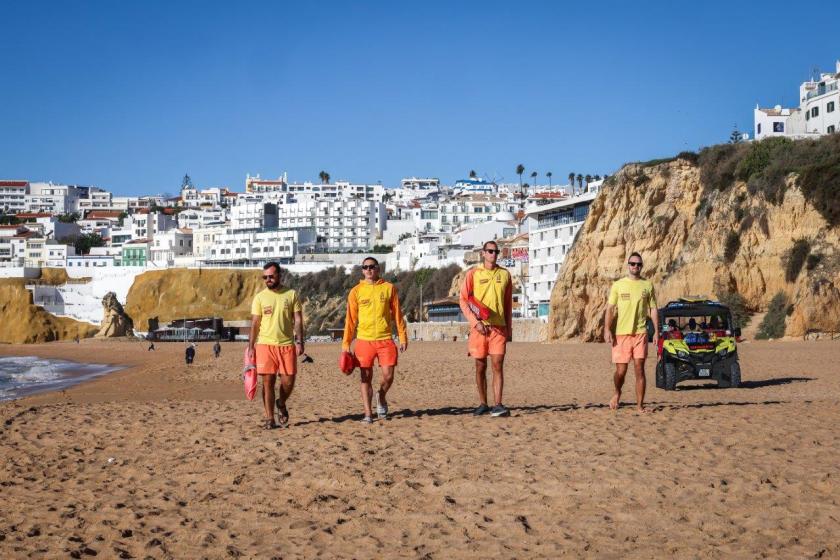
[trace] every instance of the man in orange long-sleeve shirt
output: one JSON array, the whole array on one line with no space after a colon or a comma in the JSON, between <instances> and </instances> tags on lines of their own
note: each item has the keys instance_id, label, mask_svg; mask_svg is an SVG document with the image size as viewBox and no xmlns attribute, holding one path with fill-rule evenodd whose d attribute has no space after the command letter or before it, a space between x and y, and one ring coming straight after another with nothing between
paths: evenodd
<instances>
[{"instance_id":1,"label":"man in orange long-sleeve shirt","mask_svg":"<svg viewBox=\"0 0 840 560\"><path fill-rule=\"evenodd\" d=\"M509 411L502 403L504 380L503 368L507 342L512 339L512 280L509 272L495 263L500 252L496 241L486 241L483 246L482 251L483 263L468 271L460 291L460 308L470 324L470 333L468 339L468 354L475 358L476 380L480 404L474 411L474 415L482 415L490 412L491 416L509 416ZM494 407L488 408L486 371L488 354L490 356L493 372ZM476 302L488 310L488 315L484 320L479 317L481 313L477 307Z\"/></svg>"},{"instance_id":2,"label":"man in orange long-sleeve shirt","mask_svg":"<svg viewBox=\"0 0 840 560\"><path fill-rule=\"evenodd\" d=\"M393 340L392 328L395 323L400 343L400 351L404 352L408 346L406 324L400 309L396 286L379 278L379 262L374 257L367 257L362 264L364 279L349 292L342 350L349 351L353 340L356 339L354 351L360 366L361 394L365 413L363 422L372 423L372 380L374 360L378 360L382 375L377 404L377 416L381 419L387 418L388 410L386 395L394 380L394 372L398 359L397 348Z\"/></svg>"}]
</instances>

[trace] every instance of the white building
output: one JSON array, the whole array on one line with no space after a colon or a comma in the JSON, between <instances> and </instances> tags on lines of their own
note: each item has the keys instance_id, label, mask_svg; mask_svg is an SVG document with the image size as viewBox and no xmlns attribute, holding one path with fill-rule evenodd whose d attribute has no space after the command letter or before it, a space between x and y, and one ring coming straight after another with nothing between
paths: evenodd
<instances>
[{"instance_id":1,"label":"white building","mask_svg":"<svg viewBox=\"0 0 840 560\"><path fill-rule=\"evenodd\" d=\"M143 211L128 216L124 221L124 227L129 227L132 231L132 239L151 239L157 234L177 227L177 220L174 215L166 212L149 212Z\"/></svg>"},{"instance_id":2,"label":"white building","mask_svg":"<svg viewBox=\"0 0 840 560\"><path fill-rule=\"evenodd\" d=\"M494 183L478 178L472 178L468 179L461 179L456 181L453 188L455 195L494 195L497 191L497 187Z\"/></svg>"},{"instance_id":3,"label":"white building","mask_svg":"<svg viewBox=\"0 0 840 560\"><path fill-rule=\"evenodd\" d=\"M179 257L192 256L193 252L193 230L185 228L174 228L169 230L156 233L152 241L150 249L150 258L155 265L163 267L173 266Z\"/></svg>"},{"instance_id":4,"label":"white building","mask_svg":"<svg viewBox=\"0 0 840 560\"><path fill-rule=\"evenodd\" d=\"M587 217L590 205L599 190L600 182L597 186L593 184L589 190L581 195L569 197L543 205L533 205L526 208L527 224L529 235L529 255L528 302L539 317L547 317L550 297L562 264L571 248L578 231Z\"/></svg>"},{"instance_id":5,"label":"white building","mask_svg":"<svg viewBox=\"0 0 840 560\"><path fill-rule=\"evenodd\" d=\"M56 214L63 214L77 211L78 201L83 195L87 189L69 185L56 185L52 183L34 182L29 183L28 193L24 197L25 212L44 212Z\"/></svg>"},{"instance_id":6,"label":"white building","mask_svg":"<svg viewBox=\"0 0 840 560\"><path fill-rule=\"evenodd\" d=\"M193 254L199 262L210 256L210 252L219 237L230 232L227 226L223 225L212 225L193 229Z\"/></svg>"},{"instance_id":7,"label":"white building","mask_svg":"<svg viewBox=\"0 0 840 560\"><path fill-rule=\"evenodd\" d=\"M68 274L72 274L70 269L75 270L89 268L103 268L115 266L115 257L107 255L77 255L73 256L67 256L67 264Z\"/></svg>"},{"instance_id":8,"label":"white building","mask_svg":"<svg viewBox=\"0 0 840 560\"><path fill-rule=\"evenodd\" d=\"M274 229L278 227L278 207L275 203L261 202L243 202L238 204L231 209L231 215L230 228L232 231Z\"/></svg>"},{"instance_id":9,"label":"white building","mask_svg":"<svg viewBox=\"0 0 840 560\"><path fill-rule=\"evenodd\" d=\"M464 256L473 247L465 247L448 243L446 235L437 233L431 233L405 239L394 246L393 251L385 256L385 269L389 271L407 271L425 267L434 268L441 268L453 264L464 267Z\"/></svg>"},{"instance_id":10,"label":"white building","mask_svg":"<svg viewBox=\"0 0 840 560\"><path fill-rule=\"evenodd\" d=\"M229 214L227 209L219 207L215 208L211 208L189 209L179 212L177 218L179 228L188 228L193 229L205 227L212 224L216 224L226 222Z\"/></svg>"},{"instance_id":11,"label":"white building","mask_svg":"<svg viewBox=\"0 0 840 560\"><path fill-rule=\"evenodd\" d=\"M412 177L402 179L400 187L389 192L394 203L403 204L416 200L431 198L440 195L440 181L436 178L420 178Z\"/></svg>"},{"instance_id":12,"label":"white building","mask_svg":"<svg viewBox=\"0 0 840 560\"><path fill-rule=\"evenodd\" d=\"M837 132L840 127L840 91L837 86L840 82L840 60L837 60L834 73L821 73L819 79L803 82L800 86L800 106L796 108L784 108L779 105L769 109L756 106L754 113L755 126L754 131L756 140L774 136L781 136L793 138L801 138L816 137Z\"/></svg>"},{"instance_id":13,"label":"white building","mask_svg":"<svg viewBox=\"0 0 840 560\"><path fill-rule=\"evenodd\" d=\"M519 223L514 214L507 211L499 212L489 220L472 224L457 231L452 234L452 241L457 244L469 247L481 247L485 241L513 237L520 232Z\"/></svg>"},{"instance_id":14,"label":"white building","mask_svg":"<svg viewBox=\"0 0 840 560\"><path fill-rule=\"evenodd\" d=\"M256 231L241 231L225 233L216 236L214 244L210 247L209 254L197 259L200 263L207 265L227 265L256 266L272 261L283 263L292 263L299 250L304 250L315 243L315 231L312 227L293 230Z\"/></svg>"},{"instance_id":15,"label":"white building","mask_svg":"<svg viewBox=\"0 0 840 560\"><path fill-rule=\"evenodd\" d=\"M86 193L83 191L81 195L76 201L76 205L73 211L77 211L83 214L88 211L95 210L115 210L111 192L94 187L85 188Z\"/></svg>"},{"instance_id":16,"label":"white building","mask_svg":"<svg viewBox=\"0 0 840 560\"><path fill-rule=\"evenodd\" d=\"M512 200L493 196L477 195L470 195L456 197L436 203L425 204L410 211L419 231L432 232L451 232L480 223L491 220L500 212L509 212L515 215L519 210L519 204Z\"/></svg>"},{"instance_id":17,"label":"white building","mask_svg":"<svg viewBox=\"0 0 840 560\"><path fill-rule=\"evenodd\" d=\"M385 189L381 184L355 184L348 181L338 181L326 184L306 182L302 183L287 183L285 177L281 179L270 181L247 175L246 180L246 193L271 192L291 193L297 195L312 195L316 198L329 200L342 199L360 199L380 202L384 201Z\"/></svg>"},{"instance_id":18,"label":"white building","mask_svg":"<svg viewBox=\"0 0 840 560\"><path fill-rule=\"evenodd\" d=\"M50 267L65 268L68 256L76 256L75 247L71 245L64 244L54 240L47 240L45 244L45 255L46 261L45 266Z\"/></svg>"},{"instance_id":19,"label":"white building","mask_svg":"<svg viewBox=\"0 0 840 560\"><path fill-rule=\"evenodd\" d=\"M21 180L0 180L0 213L17 213L25 211L25 199L28 192L29 182Z\"/></svg>"}]
</instances>

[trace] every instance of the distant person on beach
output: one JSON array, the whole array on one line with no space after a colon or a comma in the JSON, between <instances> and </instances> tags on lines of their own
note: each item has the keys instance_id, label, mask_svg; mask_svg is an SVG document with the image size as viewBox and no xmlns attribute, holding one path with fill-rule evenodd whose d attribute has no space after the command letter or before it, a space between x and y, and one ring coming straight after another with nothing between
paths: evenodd
<instances>
[{"instance_id":1,"label":"distant person on beach","mask_svg":"<svg viewBox=\"0 0 840 560\"><path fill-rule=\"evenodd\" d=\"M475 359L475 370L476 382L480 404L474 411L474 415L482 415L489 412L493 417L509 416L509 411L502 403L504 380L504 360L507 342L512 340L512 282L510 272L496 264L500 252L496 241L486 241L482 248L482 264L470 269L467 273L460 292L460 307L470 326L468 341L468 354ZM488 356L490 357L493 373L494 405L492 409L488 406L486 373Z\"/></svg>"},{"instance_id":2,"label":"distant person on beach","mask_svg":"<svg viewBox=\"0 0 840 560\"><path fill-rule=\"evenodd\" d=\"M612 346L612 361L616 366L614 377L614 394L610 402L610 408L614 410L618 408L622 389L627 371L629 362L633 360L636 383L637 411L648 412L644 405L646 383L644 366L648 350L646 323L648 316L653 321L653 344L658 345L660 335L659 330L658 313L653 285L650 281L640 277L644 261L639 253L633 251L628 260L628 276L613 283L609 293L604 330L604 340Z\"/></svg>"},{"instance_id":3,"label":"distant person on beach","mask_svg":"<svg viewBox=\"0 0 840 560\"><path fill-rule=\"evenodd\" d=\"M196 351L194 344L190 344L185 351L185 360L187 365L191 365L193 363Z\"/></svg>"},{"instance_id":4,"label":"distant person on beach","mask_svg":"<svg viewBox=\"0 0 840 560\"><path fill-rule=\"evenodd\" d=\"M152 341L147 349L147 351L154 351L156 350L154 342Z\"/></svg>"},{"instance_id":5,"label":"distant person on beach","mask_svg":"<svg viewBox=\"0 0 840 560\"><path fill-rule=\"evenodd\" d=\"M278 410L279 426L286 427L289 423L289 414L286 404L293 390L297 366L297 355L304 355L304 345L302 307L295 291L280 285L280 265L274 261L264 265L262 277L266 287L253 298L251 309L252 320L249 339L249 352L257 367L257 372L262 380L264 408L264 429L272 429L277 427L274 417L275 403ZM280 375L279 398L275 399L275 380Z\"/></svg>"},{"instance_id":6,"label":"distant person on beach","mask_svg":"<svg viewBox=\"0 0 840 560\"><path fill-rule=\"evenodd\" d=\"M214 356L217 360L219 358L221 351L221 347L220 342L216 341L213 347Z\"/></svg>"},{"instance_id":7,"label":"distant person on beach","mask_svg":"<svg viewBox=\"0 0 840 560\"><path fill-rule=\"evenodd\" d=\"M400 343L399 350L404 353L408 347L406 323L401 311L396 286L380 278L380 264L374 257L368 257L362 261L363 279L349 292L342 345L342 351L348 351L355 339L354 353L360 365L361 396L365 415L362 421L367 424L372 422L372 400L373 394L372 381L374 361L378 361L382 378L377 394L377 418L387 420L388 412L387 393L394 380L394 373L398 360L398 350L393 340L393 329L395 325Z\"/></svg>"}]
</instances>

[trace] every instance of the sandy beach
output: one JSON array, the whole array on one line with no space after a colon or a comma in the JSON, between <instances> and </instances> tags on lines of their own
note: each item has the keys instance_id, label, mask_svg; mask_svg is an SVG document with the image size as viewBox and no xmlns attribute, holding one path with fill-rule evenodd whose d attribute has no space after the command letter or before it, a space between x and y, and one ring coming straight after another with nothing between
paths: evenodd
<instances>
[{"instance_id":1,"label":"sandy beach","mask_svg":"<svg viewBox=\"0 0 840 560\"><path fill-rule=\"evenodd\" d=\"M653 387L652 362L648 368L650 415L635 414L631 382L618 412L608 410L612 369L605 346L588 344L513 344L510 348L505 402L512 410L511 418L472 417L476 400L471 366L463 344L417 343L403 356L390 397L393 419L362 426L357 377L346 378L337 371L337 345L309 345L315 364L302 364L295 394L290 401L291 428L262 431L260 403L245 400L240 379L242 344L224 344L221 358L214 361L209 343L200 345L195 366L185 369L181 344L162 344L152 353L140 342L88 341L0 348L0 355L30 355L129 366L123 370L69 389L0 404L2 468L0 472L0 558L100 557L105 558L526 558L587 557L610 558L827 558L840 556L840 489L837 459L840 448L840 371L837 342L751 342L740 346L744 388L732 390L689 388L671 394Z\"/></svg>"}]
</instances>

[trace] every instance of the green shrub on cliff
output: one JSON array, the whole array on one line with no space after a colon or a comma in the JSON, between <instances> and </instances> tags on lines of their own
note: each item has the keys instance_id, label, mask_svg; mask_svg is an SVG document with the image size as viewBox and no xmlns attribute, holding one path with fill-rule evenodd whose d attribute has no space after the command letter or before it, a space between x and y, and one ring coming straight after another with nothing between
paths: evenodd
<instances>
[{"instance_id":1,"label":"green shrub on cliff","mask_svg":"<svg viewBox=\"0 0 840 560\"><path fill-rule=\"evenodd\" d=\"M724 191L732 187L736 178L746 182L751 195L761 195L771 204L779 204L783 200L788 176L793 173L799 176L799 185L805 197L832 226L840 225L840 134L833 134L818 139L793 141L785 138L770 138L757 142L738 144L723 144L702 149L697 159L702 184L707 192Z\"/></svg>"},{"instance_id":2,"label":"green shrub on cliff","mask_svg":"<svg viewBox=\"0 0 840 560\"><path fill-rule=\"evenodd\" d=\"M785 280L789 283L795 282L803 267L810 252L810 242L806 239L802 238L796 240L792 248L784 255L782 260L785 270Z\"/></svg>"},{"instance_id":3,"label":"green shrub on cliff","mask_svg":"<svg viewBox=\"0 0 840 560\"><path fill-rule=\"evenodd\" d=\"M785 335L785 319L787 315L787 296L782 292L778 292L773 298L770 303L766 314L759 326L756 335L756 339L764 339L779 338Z\"/></svg>"}]
</instances>

